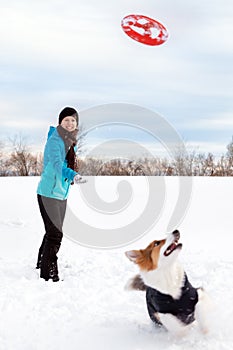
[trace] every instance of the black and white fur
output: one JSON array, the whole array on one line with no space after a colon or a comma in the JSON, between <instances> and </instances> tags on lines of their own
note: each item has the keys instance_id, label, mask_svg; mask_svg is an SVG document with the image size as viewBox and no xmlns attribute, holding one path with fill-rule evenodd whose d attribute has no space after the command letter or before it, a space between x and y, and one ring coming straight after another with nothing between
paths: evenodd
<instances>
[{"instance_id":1,"label":"black and white fur","mask_svg":"<svg viewBox=\"0 0 233 350\"><path fill-rule=\"evenodd\" d=\"M152 242L146 249L135 251L135 250L126 252L126 256L132 261L139 265L141 275L137 275L130 280L127 285L127 289L133 289L146 291L146 298L148 313L153 322L160 326L164 326L169 331L176 334L182 334L196 319L203 333L209 332L206 317L208 301L208 297L202 288L194 288L189 281L187 276L181 264L177 258L182 247L182 243L178 243L181 234L177 230L169 234L165 240ZM149 259L149 254L152 262Z\"/></svg>"}]
</instances>

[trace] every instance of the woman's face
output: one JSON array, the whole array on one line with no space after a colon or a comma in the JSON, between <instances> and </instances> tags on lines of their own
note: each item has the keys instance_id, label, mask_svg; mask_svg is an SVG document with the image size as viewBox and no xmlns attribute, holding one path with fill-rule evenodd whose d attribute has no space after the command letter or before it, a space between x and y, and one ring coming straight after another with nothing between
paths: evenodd
<instances>
[{"instance_id":1,"label":"woman's face","mask_svg":"<svg viewBox=\"0 0 233 350\"><path fill-rule=\"evenodd\" d=\"M76 118L75 118L72 116L68 116L66 117L62 120L61 125L65 130L70 131L74 131L77 127L77 125Z\"/></svg>"}]
</instances>

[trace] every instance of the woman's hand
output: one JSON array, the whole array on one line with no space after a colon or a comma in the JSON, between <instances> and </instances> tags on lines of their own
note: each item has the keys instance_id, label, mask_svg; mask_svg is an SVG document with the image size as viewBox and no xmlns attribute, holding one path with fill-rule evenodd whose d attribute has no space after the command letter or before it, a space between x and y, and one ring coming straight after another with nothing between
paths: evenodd
<instances>
[{"instance_id":1,"label":"woman's hand","mask_svg":"<svg viewBox=\"0 0 233 350\"><path fill-rule=\"evenodd\" d=\"M88 181L84 179L83 179L81 175L79 174L77 174L77 176L76 174L73 180L73 182L76 184L80 184L85 183Z\"/></svg>"}]
</instances>

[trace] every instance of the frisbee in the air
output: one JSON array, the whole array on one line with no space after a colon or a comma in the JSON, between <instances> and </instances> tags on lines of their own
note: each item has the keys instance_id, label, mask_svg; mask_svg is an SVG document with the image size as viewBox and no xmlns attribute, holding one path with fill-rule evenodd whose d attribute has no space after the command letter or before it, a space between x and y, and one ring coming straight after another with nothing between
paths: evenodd
<instances>
[{"instance_id":1,"label":"frisbee in the air","mask_svg":"<svg viewBox=\"0 0 233 350\"><path fill-rule=\"evenodd\" d=\"M127 35L131 38L143 44L154 46L163 44L168 38L168 32L164 25L156 20L143 15L136 15L132 14L132 15L125 16L122 20L121 24L122 28Z\"/></svg>"}]
</instances>

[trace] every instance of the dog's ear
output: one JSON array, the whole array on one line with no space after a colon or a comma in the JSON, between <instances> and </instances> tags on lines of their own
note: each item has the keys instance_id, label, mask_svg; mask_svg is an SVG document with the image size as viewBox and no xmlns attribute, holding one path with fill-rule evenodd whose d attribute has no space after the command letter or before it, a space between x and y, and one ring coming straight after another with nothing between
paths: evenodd
<instances>
[{"instance_id":1,"label":"dog's ear","mask_svg":"<svg viewBox=\"0 0 233 350\"><path fill-rule=\"evenodd\" d=\"M134 262L136 262L136 261L140 256L141 252L140 254L140 251L136 250L133 250L125 252L125 254L128 258L130 260Z\"/></svg>"}]
</instances>

